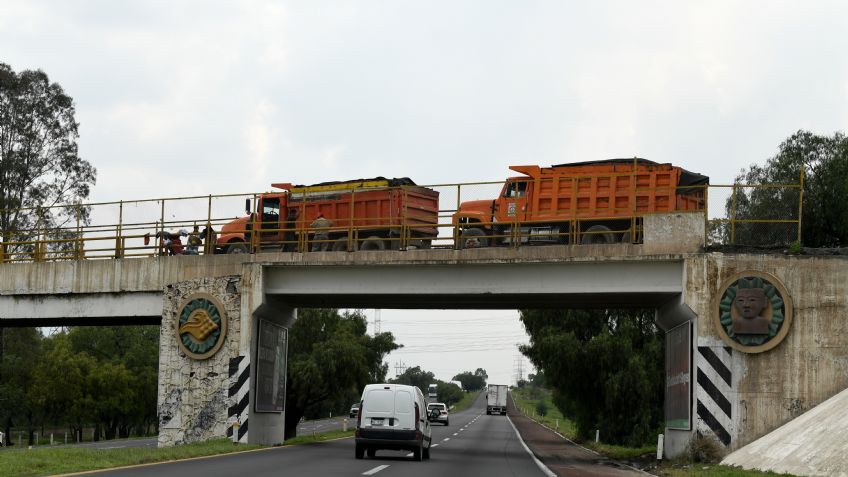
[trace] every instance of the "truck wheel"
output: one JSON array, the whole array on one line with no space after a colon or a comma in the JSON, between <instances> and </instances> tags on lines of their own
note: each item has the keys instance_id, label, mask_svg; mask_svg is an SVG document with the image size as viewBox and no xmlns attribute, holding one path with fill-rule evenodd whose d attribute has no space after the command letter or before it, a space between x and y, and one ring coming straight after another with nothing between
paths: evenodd
<instances>
[{"instance_id":1,"label":"truck wheel","mask_svg":"<svg viewBox=\"0 0 848 477\"><path fill-rule=\"evenodd\" d=\"M459 243L458 245L459 249L479 248L488 247L488 240L485 236L485 232L481 229L477 228L471 228L463 231L460 237Z\"/></svg>"},{"instance_id":2,"label":"truck wheel","mask_svg":"<svg viewBox=\"0 0 848 477\"><path fill-rule=\"evenodd\" d=\"M582 245L595 244L611 244L616 242L614 234L612 234L610 228L603 225L595 225L588 228L583 234L581 241Z\"/></svg>"},{"instance_id":3,"label":"truck wheel","mask_svg":"<svg viewBox=\"0 0 848 477\"><path fill-rule=\"evenodd\" d=\"M359 444L355 444L355 458L358 459L363 459L365 450L363 445Z\"/></svg>"},{"instance_id":4,"label":"truck wheel","mask_svg":"<svg viewBox=\"0 0 848 477\"><path fill-rule=\"evenodd\" d=\"M343 237L338 239L333 242L331 250L334 251L348 251L348 241L347 237Z\"/></svg>"},{"instance_id":5,"label":"truck wheel","mask_svg":"<svg viewBox=\"0 0 848 477\"><path fill-rule=\"evenodd\" d=\"M248 253L247 245L243 242L236 242L231 244L227 248L227 254L244 254Z\"/></svg>"},{"instance_id":6,"label":"truck wheel","mask_svg":"<svg viewBox=\"0 0 848 477\"><path fill-rule=\"evenodd\" d=\"M370 236L363 241L359 249L363 251L382 251L386 249L385 242L380 238L376 236Z\"/></svg>"}]
</instances>

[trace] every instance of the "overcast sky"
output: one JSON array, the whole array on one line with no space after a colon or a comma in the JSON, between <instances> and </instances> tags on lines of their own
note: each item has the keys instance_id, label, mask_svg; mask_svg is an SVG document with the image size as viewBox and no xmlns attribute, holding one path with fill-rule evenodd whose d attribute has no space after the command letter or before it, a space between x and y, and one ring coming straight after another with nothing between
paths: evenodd
<instances>
[{"instance_id":1,"label":"overcast sky","mask_svg":"<svg viewBox=\"0 0 848 477\"><path fill-rule=\"evenodd\" d=\"M741 168L770 158L781 141L802 127L825 135L848 128L848 2L840 1L583 1L378 1L222 2L34 1L0 0L0 60L17 70L41 68L74 98L80 127L80 154L99 170L92 201L267 190L271 182L309 183L375 176L410 177L421 185L504 179L509 165L560 163L637 156L707 174L715 184L729 184ZM449 327L467 344L490 343L499 353L449 348L434 356L428 337L404 335L405 319L431 317L439 312L383 312L383 329L395 332L407 348L389 359L434 370L443 380L462 370L485 367L495 382L512 381L515 342L526 340L513 312L475 312L483 321L503 328L476 335L480 322ZM470 314L457 312L438 316L466 317Z\"/></svg>"}]
</instances>

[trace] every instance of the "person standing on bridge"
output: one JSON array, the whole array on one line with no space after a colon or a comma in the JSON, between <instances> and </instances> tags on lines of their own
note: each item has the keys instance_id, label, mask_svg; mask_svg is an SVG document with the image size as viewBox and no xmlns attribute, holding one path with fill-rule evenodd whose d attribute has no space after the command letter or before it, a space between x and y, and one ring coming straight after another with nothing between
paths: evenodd
<instances>
[{"instance_id":1,"label":"person standing on bridge","mask_svg":"<svg viewBox=\"0 0 848 477\"><path fill-rule=\"evenodd\" d=\"M333 226L333 222L330 220L325 218L321 212L319 212L315 220L309 226L314 230L313 243L310 251L327 251L329 248L329 228Z\"/></svg>"}]
</instances>

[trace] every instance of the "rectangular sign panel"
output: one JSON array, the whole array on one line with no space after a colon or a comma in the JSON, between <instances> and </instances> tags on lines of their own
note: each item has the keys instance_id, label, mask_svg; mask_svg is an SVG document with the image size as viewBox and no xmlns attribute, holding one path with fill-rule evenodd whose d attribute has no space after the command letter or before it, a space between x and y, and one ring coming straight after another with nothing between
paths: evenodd
<instances>
[{"instance_id":1,"label":"rectangular sign panel","mask_svg":"<svg viewBox=\"0 0 848 477\"><path fill-rule=\"evenodd\" d=\"M256 363L255 412L281 412L285 409L287 353L287 329L281 326L265 320L259 320Z\"/></svg>"},{"instance_id":2,"label":"rectangular sign panel","mask_svg":"<svg viewBox=\"0 0 848 477\"><path fill-rule=\"evenodd\" d=\"M666 359L665 426L670 429L691 430L691 322L687 322L670 330L666 335Z\"/></svg>"}]
</instances>

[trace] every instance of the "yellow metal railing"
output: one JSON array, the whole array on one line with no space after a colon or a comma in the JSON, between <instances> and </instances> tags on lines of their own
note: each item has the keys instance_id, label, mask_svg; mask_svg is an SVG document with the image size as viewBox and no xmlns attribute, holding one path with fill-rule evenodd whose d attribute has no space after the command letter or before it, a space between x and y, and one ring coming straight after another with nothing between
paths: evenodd
<instances>
[{"instance_id":1,"label":"yellow metal railing","mask_svg":"<svg viewBox=\"0 0 848 477\"><path fill-rule=\"evenodd\" d=\"M349 204L336 204L346 214L342 223L317 231L310 227L315 202L308 194L316 190L298 187L271 195L283 197L286 193L298 215L295 220L287 220L288 207L280 207L272 220L263 221L259 193L225 194L62 205L16 210L30 219L31 226L0 232L0 263L163 256L173 253L195 253L186 242L190 237L198 237L197 254L274 251L308 252L314 250L341 251L428 248L458 249L484 245L519 247L531 244L639 243L643 242L643 216L653 213L684 211L704 212L705 245L785 245L800 239L803 196L803 175L798 184L760 185L718 185L637 187L635 178L630 188L586 192L580 188L590 183L596 188L599 179L586 175L579 178L523 179L506 182L486 182L389 187L368 183L367 189L328 187L321 194L350 193ZM389 216L374 215L374 211L355 212L365 194L395 188L399 194L387 194ZM471 208L459 206L473 200L496 200L512 212L474 216ZM553 189L571 193L548 197L523 197L518 182L541 191L544 180L557 181ZM432 207L416 202L423 190L435 191ZM245 202L254 213L245 218ZM168 239L183 247L167 247ZM514 193L512 200L502 197Z\"/></svg>"}]
</instances>

